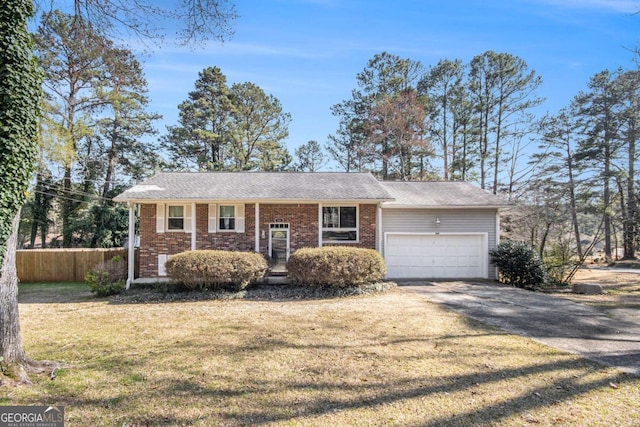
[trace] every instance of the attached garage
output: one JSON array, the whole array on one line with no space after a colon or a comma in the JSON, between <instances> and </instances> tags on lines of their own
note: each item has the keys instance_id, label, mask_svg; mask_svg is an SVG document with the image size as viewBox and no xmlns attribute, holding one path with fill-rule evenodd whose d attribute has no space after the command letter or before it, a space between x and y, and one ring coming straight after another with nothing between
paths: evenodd
<instances>
[{"instance_id":1,"label":"attached garage","mask_svg":"<svg viewBox=\"0 0 640 427\"><path fill-rule=\"evenodd\" d=\"M391 279L405 278L426 279L446 278L453 279L469 279L473 278L496 279L496 268L490 261L489 250L496 247L499 237L500 224L499 215L500 209L508 204L496 196L465 182L415 182L382 182L381 184L395 200L381 203L378 247L386 262L388 271L387 277Z\"/></svg>"},{"instance_id":2,"label":"attached garage","mask_svg":"<svg viewBox=\"0 0 640 427\"><path fill-rule=\"evenodd\" d=\"M487 278L487 234L440 234L426 233L422 234L410 233L385 233L385 257L389 277L398 278Z\"/></svg>"}]
</instances>

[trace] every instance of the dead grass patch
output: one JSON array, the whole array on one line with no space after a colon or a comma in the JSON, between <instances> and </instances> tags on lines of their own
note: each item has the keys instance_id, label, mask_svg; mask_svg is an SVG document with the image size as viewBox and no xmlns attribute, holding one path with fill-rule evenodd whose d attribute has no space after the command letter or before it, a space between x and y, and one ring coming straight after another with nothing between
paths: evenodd
<instances>
[{"instance_id":1,"label":"dead grass patch","mask_svg":"<svg viewBox=\"0 0 640 427\"><path fill-rule=\"evenodd\" d=\"M600 295L586 295L574 294L567 290L557 293L557 295L570 300L588 305L601 310L606 313L614 317L633 320L640 321L640 272L619 271L615 268L585 268L578 270L573 280L574 283L596 283L602 286L604 293Z\"/></svg>"},{"instance_id":2,"label":"dead grass patch","mask_svg":"<svg viewBox=\"0 0 640 427\"><path fill-rule=\"evenodd\" d=\"M67 426L143 426L346 425L353 426L394 425L518 426L529 425L636 425L640 423L640 379L463 318L400 288L374 296L305 301L262 301L228 300L135 304L110 304L108 300L22 303L20 307L24 345L32 358L63 361L69 368L59 371L55 380L37 377L35 386L7 390L2 405L64 404Z\"/></svg>"}]
</instances>

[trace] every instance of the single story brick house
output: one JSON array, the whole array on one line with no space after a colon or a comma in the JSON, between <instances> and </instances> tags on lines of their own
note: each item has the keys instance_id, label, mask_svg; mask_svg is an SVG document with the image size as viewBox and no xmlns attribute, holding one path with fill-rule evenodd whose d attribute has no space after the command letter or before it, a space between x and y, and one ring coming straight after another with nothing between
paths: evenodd
<instances>
[{"instance_id":1,"label":"single story brick house","mask_svg":"<svg viewBox=\"0 0 640 427\"><path fill-rule=\"evenodd\" d=\"M292 252L299 248L344 245L376 249L383 255L388 267L388 278L496 278L496 270L490 263L488 252L499 240L499 210L507 204L502 199L465 182L380 182L370 173L239 172L188 173L178 172L162 172L125 191L113 200L129 204L129 235L134 235L136 209L139 216L140 278L156 278L165 276L164 264L171 255L187 250L216 249L260 252L273 264L284 263ZM129 255L133 254L134 239L129 239ZM130 267L128 285L133 281L133 269Z\"/></svg>"}]
</instances>

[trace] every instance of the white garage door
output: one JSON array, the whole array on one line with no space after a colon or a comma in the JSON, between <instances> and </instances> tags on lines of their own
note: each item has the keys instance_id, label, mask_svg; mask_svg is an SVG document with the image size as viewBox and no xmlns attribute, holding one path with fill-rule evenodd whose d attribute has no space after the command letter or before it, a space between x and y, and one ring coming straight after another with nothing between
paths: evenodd
<instances>
[{"instance_id":1,"label":"white garage door","mask_svg":"<svg viewBox=\"0 0 640 427\"><path fill-rule=\"evenodd\" d=\"M386 237L385 252L385 259L388 270L388 277L393 278L483 278L487 277L486 268L486 247L484 235L435 235L413 234L398 234L388 233Z\"/></svg>"}]
</instances>

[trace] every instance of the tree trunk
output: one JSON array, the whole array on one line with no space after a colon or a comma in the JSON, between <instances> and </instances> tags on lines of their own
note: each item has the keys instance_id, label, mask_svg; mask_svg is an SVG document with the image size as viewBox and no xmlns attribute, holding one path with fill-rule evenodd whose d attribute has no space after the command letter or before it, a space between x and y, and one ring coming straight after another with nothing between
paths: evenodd
<instances>
[{"instance_id":1,"label":"tree trunk","mask_svg":"<svg viewBox=\"0 0 640 427\"><path fill-rule=\"evenodd\" d=\"M625 218L623 226L623 232L624 260L635 260L635 244L637 231L636 220L635 176L635 156L636 158L635 136L636 132L629 132L633 136L628 139L628 164L627 189L627 206ZM635 129L634 123L631 127Z\"/></svg>"},{"instance_id":2,"label":"tree trunk","mask_svg":"<svg viewBox=\"0 0 640 427\"><path fill-rule=\"evenodd\" d=\"M105 205L107 198L108 194L112 187L111 183L112 183L114 172L116 166L117 160L117 151L115 137L117 131L113 128L112 133L111 147L108 152L107 161L107 165L104 184L102 192L102 197L101 204ZM117 121L118 120L114 120L114 128L115 128Z\"/></svg>"},{"instance_id":3,"label":"tree trunk","mask_svg":"<svg viewBox=\"0 0 640 427\"><path fill-rule=\"evenodd\" d=\"M443 127L443 163L444 161L443 170L443 177L445 181L449 181L449 159L447 133L447 100L448 98L447 87L446 85L444 90L443 105L443 115L442 119Z\"/></svg>"},{"instance_id":4,"label":"tree trunk","mask_svg":"<svg viewBox=\"0 0 640 427\"><path fill-rule=\"evenodd\" d=\"M18 211L13 221L13 231L7 242L6 251L0 273L0 324L2 331L0 338L0 354L2 358L1 362L5 375L10 378L22 382L28 382L28 377L26 371L29 362L23 350L20 331L18 303L17 299L18 289L18 282L15 259L18 227L19 226L20 212ZM0 373L0 379L4 380L2 371Z\"/></svg>"},{"instance_id":5,"label":"tree trunk","mask_svg":"<svg viewBox=\"0 0 640 427\"><path fill-rule=\"evenodd\" d=\"M63 247L68 248L72 247L73 239L72 217L74 208L74 197L71 191L71 166L69 165L65 167L65 172L62 185L62 195L63 199L61 202L62 225L63 243Z\"/></svg>"},{"instance_id":6,"label":"tree trunk","mask_svg":"<svg viewBox=\"0 0 640 427\"><path fill-rule=\"evenodd\" d=\"M604 253L607 264L612 261L612 248L611 241L612 237L611 232L612 225L611 224L610 207L611 209L610 180L611 173L610 168L611 157L609 144L608 141L605 145L604 172L603 173L603 202L605 211L604 214Z\"/></svg>"},{"instance_id":7,"label":"tree trunk","mask_svg":"<svg viewBox=\"0 0 640 427\"><path fill-rule=\"evenodd\" d=\"M583 253L581 240L581 236L578 219L576 197L575 190L576 192L576 186L574 176L574 171L573 156L571 149L570 141L566 141L567 164L569 183L569 194L570 200L569 200L573 230L576 244L576 248L579 259L583 260Z\"/></svg>"},{"instance_id":8,"label":"tree trunk","mask_svg":"<svg viewBox=\"0 0 640 427\"><path fill-rule=\"evenodd\" d=\"M60 367L58 363L47 361L35 361L28 358L23 349L19 322L18 289L18 281L16 265L16 257L17 241L20 218L19 210L12 221L13 230L8 240L0 273L0 327L2 331L0 338L0 368L0 386L17 383L30 384L29 373L41 373L47 371L52 371Z\"/></svg>"}]
</instances>

